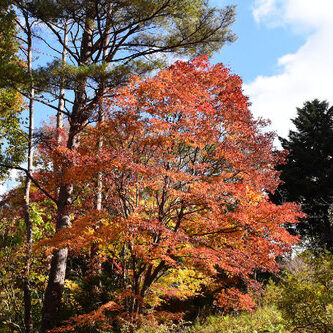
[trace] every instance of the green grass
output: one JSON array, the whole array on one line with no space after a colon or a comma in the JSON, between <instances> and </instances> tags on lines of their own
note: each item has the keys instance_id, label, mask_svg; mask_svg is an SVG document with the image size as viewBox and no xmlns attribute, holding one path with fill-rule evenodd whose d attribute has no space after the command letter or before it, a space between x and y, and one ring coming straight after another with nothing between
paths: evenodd
<instances>
[{"instance_id":1,"label":"green grass","mask_svg":"<svg viewBox=\"0 0 333 333\"><path fill-rule=\"evenodd\" d=\"M259 308L253 313L243 313L221 316L223 315L210 316L203 321L199 321L190 326L164 325L157 326L147 323L135 332L138 333L179 333L221 333L219 332L228 333L285 333L292 332L287 329L286 324L280 313L275 306L265 306L260 308Z\"/></svg>"}]
</instances>

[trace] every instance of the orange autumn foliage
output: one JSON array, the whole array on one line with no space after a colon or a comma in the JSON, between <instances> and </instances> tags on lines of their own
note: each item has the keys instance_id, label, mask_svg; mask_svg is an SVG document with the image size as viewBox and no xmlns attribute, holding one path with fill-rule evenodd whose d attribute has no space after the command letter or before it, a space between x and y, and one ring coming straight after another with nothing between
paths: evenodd
<instances>
[{"instance_id":1,"label":"orange autumn foliage","mask_svg":"<svg viewBox=\"0 0 333 333\"><path fill-rule=\"evenodd\" d=\"M45 150L50 162L63 164L61 168L74 183L79 200L73 209L74 220L71 229L61 230L54 239L44 241L43 245L60 248L67 245L73 252L88 251L93 244L98 244L99 251L105 260L112 261L119 285L118 302L128 314L142 314L148 309L153 310L172 295L161 294L161 283L172 284L174 295L187 297L200 293L204 283L216 291L216 304L222 307L251 308L253 304L247 292L253 283L254 271L274 271L278 269L276 258L288 251L298 241L283 228L286 223L295 223L302 216L297 205L288 202L278 207L269 201L267 191L274 191L280 182L275 167L283 158L273 153L273 134L261 131L267 124L262 120L255 120L249 111L247 98L242 93L242 81L221 64L211 66L203 56L190 62L179 62L153 77L141 80L136 76L124 87L112 93L115 97L106 100L106 121L96 128L88 127L81 138L81 144L73 157L66 153L66 148L56 147ZM103 208L100 213L93 210L93 196L96 174L103 171ZM103 148L97 151L99 136L103 136ZM65 169L66 158L58 159L59 154L73 160ZM184 275L183 284L171 276ZM53 182L44 181L51 190Z\"/></svg>"},{"instance_id":2,"label":"orange autumn foliage","mask_svg":"<svg viewBox=\"0 0 333 333\"><path fill-rule=\"evenodd\" d=\"M50 333L75 332L75 328L80 327L90 327L99 323L101 328L107 329L112 327L104 322L108 321L105 315L105 311L114 311L120 309L119 305L111 301L105 304L104 304L99 308L97 310L93 311L87 315L80 315L76 317L71 318L62 324L64 325L59 328L56 328L50 331Z\"/></svg>"}]
</instances>

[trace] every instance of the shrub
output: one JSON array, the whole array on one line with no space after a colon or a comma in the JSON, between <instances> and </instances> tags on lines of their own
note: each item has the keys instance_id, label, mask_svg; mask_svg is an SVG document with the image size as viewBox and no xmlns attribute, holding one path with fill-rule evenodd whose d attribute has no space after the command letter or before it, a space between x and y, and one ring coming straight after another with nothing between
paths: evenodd
<instances>
[{"instance_id":1,"label":"shrub","mask_svg":"<svg viewBox=\"0 0 333 333\"><path fill-rule=\"evenodd\" d=\"M243 312L227 315L217 315L208 317L204 322L198 322L192 326L180 325L170 324L172 325L162 325L156 326L152 323L148 323L140 328L136 333L177 333L221 333L219 332L228 333L288 333L285 323L279 310L274 306L266 306L258 308L254 313Z\"/></svg>"},{"instance_id":2,"label":"shrub","mask_svg":"<svg viewBox=\"0 0 333 333\"><path fill-rule=\"evenodd\" d=\"M295 259L289 264L280 284L278 285L271 284L267 289L267 297L266 301L275 303L278 308L291 327L297 332L333 332L333 256L328 252L316 255L312 253L306 252Z\"/></svg>"},{"instance_id":3,"label":"shrub","mask_svg":"<svg viewBox=\"0 0 333 333\"><path fill-rule=\"evenodd\" d=\"M278 309L274 306L265 306L260 308L259 308L253 313L244 312L239 314L222 316L213 316L208 318L204 323L195 325L190 332L201 333L213 333L217 332L234 333L288 333L285 323Z\"/></svg>"}]
</instances>

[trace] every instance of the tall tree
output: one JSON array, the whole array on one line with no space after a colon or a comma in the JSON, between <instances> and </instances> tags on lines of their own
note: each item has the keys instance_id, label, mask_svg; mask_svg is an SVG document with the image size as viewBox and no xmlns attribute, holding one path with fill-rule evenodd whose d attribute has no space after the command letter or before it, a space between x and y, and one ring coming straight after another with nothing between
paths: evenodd
<instances>
[{"instance_id":1,"label":"tall tree","mask_svg":"<svg viewBox=\"0 0 333 333\"><path fill-rule=\"evenodd\" d=\"M287 201L294 201L300 203L303 210L307 215L297 227L297 231L304 239L308 241L310 246L316 249L320 249L325 247L331 251L333 250L333 226L329 218L329 207L332 203L333 199L333 109L326 101L316 100L305 102L303 108L297 108L297 117L292 121L296 127L296 131L290 131L288 139L280 138L281 142L283 148L289 151L287 164L279 166L281 173L281 179L284 183L280 185L278 189L272 198L275 202L280 203Z\"/></svg>"},{"instance_id":2,"label":"tall tree","mask_svg":"<svg viewBox=\"0 0 333 333\"><path fill-rule=\"evenodd\" d=\"M105 86L115 87L126 82L131 73L144 73L164 64L162 55L192 56L199 53L209 54L218 49L226 42L234 40L234 36L230 31L230 26L234 19L234 8L228 6L224 11L213 8L204 0L122 0L48 1L31 0L31 1L15 1L18 6L23 4L30 14L39 19L48 30L47 34L37 36L51 52L61 55L58 46L66 49L68 53L68 65L60 61L53 62L46 68L40 70L40 79L34 87L41 93L34 99L59 112L58 107L44 97L51 94L50 100L59 97L59 89L64 83L63 77L66 77L66 89L72 91L65 100L66 106L62 112L67 115L69 124L65 148L72 152L76 150L80 143L80 132L90 121L94 121L98 103L105 92ZM49 280L45 295L42 331L52 328L56 324L65 276L68 250L64 248L55 251L52 259ZM56 223L57 232L70 226L74 191L73 182L66 180L65 170L58 170L62 177L59 183L59 193L55 199L58 209L58 215ZM65 41L65 29L68 29L69 40Z\"/></svg>"}]
</instances>

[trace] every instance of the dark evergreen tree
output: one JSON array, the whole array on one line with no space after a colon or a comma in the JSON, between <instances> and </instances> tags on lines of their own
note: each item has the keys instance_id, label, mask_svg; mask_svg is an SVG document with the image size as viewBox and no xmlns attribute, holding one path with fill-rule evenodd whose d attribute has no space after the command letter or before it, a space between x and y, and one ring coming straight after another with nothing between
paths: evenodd
<instances>
[{"instance_id":1,"label":"dark evergreen tree","mask_svg":"<svg viewBox=\"0 0 333 333\"><path fill-rule=\"evenodd\" d=\"M296 131L290 131L288 139L279 138L283 148L289 151L287 163L278 167L281 172L281 179L284 183L280 185L278 189L272 197L272 200L277 203L281 203L285 201L295 201L301 204L303 210L307 215L303 220L296 228L296 232L302 236L312 248L317 249L327 248L328 250L333 251L333 226L329 218L329 208L333 200L333 108L325 101L316 100L305 102L303 108L297 108L297 117L292 121L296 127Z\"/></svg>"}]
</instances>

